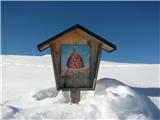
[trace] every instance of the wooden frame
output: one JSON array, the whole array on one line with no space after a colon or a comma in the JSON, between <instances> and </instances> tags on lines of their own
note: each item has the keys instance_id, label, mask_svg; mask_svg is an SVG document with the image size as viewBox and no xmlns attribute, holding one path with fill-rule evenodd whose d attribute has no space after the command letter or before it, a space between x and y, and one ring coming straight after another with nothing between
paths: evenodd
<instances>
[{"instance_id":1,"label":"wooden frame","mask_svg":"<svg viewBox=\"0 0 160 120\"><path fill-rule=\"evenodd\" d=\"M94 90L96 85L96 81L98 72L101 54L101 50L102 48L106 50L107 52L111 52L115 50L116 50L116 46L108 41L107 41L96 34L90 31L82 26L78 25L76 25L72 27L57 35L38 45L38 49L41 51L49 47L51 48L52 59L55 76L55 78L57 90L72 91L73 91L76 89L77 91L84 90ZM66 45L79 46L85 46L85 45L89 46L89 59L90 65L89 70L90 68L89 78L87 79L91 80L91 83L87 86L65 87L63 83L64 79L62 79L61 74L61 58L61 46L64 46L62 45L68 46Z\"/></svg>"},{"instance_id":2,"label":"wooden frame","mask_svg":"<svg viewBox=\"0 0 160 120\"><path fill-rule=\"evenodd\" d=\"M89 59L90 63L90 70L91 68L90 75L91 85L90 87L76 87L77 89L82 90L93 90L95 89L96 79L98 72L99 65L100 61L101 51L101 44L94 43L92 42L88 42L89 49L90 51L89 50L90 55ZM57 90L72 90L76 88L74 87L62 87L60 81L62 81L60 76L61 72L61 69L58 70L56 67L57 66L59 68L61 68L61 63L59 62L60 63L55 62L58 60L56 60L54 55L55 55L54 51L54 47L51 47L52 58L54 71L55 73L56 82ZM61 56L59 54L59 61L61 61L61 57L60 59ZM92 44L94 44L98 47L93 47L95 46ZM64 44L67 45L69 44ZM81 45L80 43L79 45Z\"/></svg>"},{"instance_id":3,"label":"wooden frame","mask_svg":"<svg viewBox=\"0 0 160 120\"><path fill-rule=\"evenodd\" d=\"M83 45L80 44L76 45L78 44L74 45L67 44L63 44L59 47L61 47L60 50L61 55L60 56L60 65L61 67L60 72L61 76L60 74L62 80L63 76L66 76L61 74L63 73L62 69L62 65L63 67L64 63L62 63L62 58L64 60L65 59L66 59L65 62L66 60L67 62L66 56L64 59L62 57L63 51L62 52L62 47L69 47L69 48L73 47L77 49L78 47L80 50L80 47L88 47L88 59L87 57L88 61L86 61L84 60L84 64L85 66L88 62L87 68L88 67L89 73L87 75L88 77L86 83L88 80L88 87L90 83L91 84L89 81L92 81L89 79L91 66L91 62L90 58L91 60L90 53L90 48L91 50L90 45L85 45L81 44ZM74 88L82 88L79 86L86 86L84 85L86 84L82 85L79 84L78 86L74 87L67 87L67 86L64 88L71 88L69 89ZM77 69L72 69L70 70L74 72L74 70L79 70ZM70 52L69 51L68 48L66 51ZM83 69L85 68L82 69L85 70L88 68ZM79 76L78 72L76 76L78 75ZM64 82L66 83L66 79ZM81 58L85 59L83 57ZM79 50L78 52L80 52ZM86 53L85 55L87 55ZM84 53L83 54L84 56Z\"/></svg>"}]
</instances>

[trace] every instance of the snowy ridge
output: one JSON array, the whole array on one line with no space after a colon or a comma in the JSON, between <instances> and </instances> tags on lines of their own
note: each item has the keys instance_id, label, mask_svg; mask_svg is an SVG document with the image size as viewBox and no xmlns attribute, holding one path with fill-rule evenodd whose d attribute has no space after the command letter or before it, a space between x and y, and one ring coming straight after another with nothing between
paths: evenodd
<instances>
[{"instance_id":1,"label":"snowy ridge","mask_svg":"<svg viewBox=\"0 0 160 120\"><path fill-rule=\"evenodd\" d=\"M52 64L51 55L39 56L26 56L6 55L2 55L2 65L1 63L3 84L2 99L0 106L1 111L2 109L2 115L0 118L5 119L25 119L67 119L103 119L126 120L130 119L134 120L138 119L143 120L153 120L160 119L160 107L159 103L160 98L159 77L159 65L153 64L139 64L117 63L105 61L101 61L98 76L97 85L95 91L81 91L81 101L79 105L75 105L70 103L69 92L60 92L56 91L54 78Z\"/></svg>"}]
</instances>

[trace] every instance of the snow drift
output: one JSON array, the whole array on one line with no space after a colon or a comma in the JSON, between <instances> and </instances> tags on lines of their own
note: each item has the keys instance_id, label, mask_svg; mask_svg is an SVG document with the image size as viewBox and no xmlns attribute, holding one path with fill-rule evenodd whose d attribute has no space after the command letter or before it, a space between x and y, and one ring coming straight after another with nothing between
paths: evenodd
<instances>
[{"instance_id":1,"label":"snow drift","mask_svg":"<svg viewBox=\"0 0 160 120\"><path fill-rule=\"evenodd\" d=\"M118 81L113 79L104 78L97 81L97 86L95 92L92 91L82 92L81 96L83 96L79 105L73 104L69 102L68 97L69 99L69 93L68 96L60 90L59 94L54 88L50 88L34 92L28 93L16 99L6 103L5 105L1 106L3 111L2 118L8 119L12 118L13 119L68 119L78 119L76 118L83 119L123 119L121 120L128 119L141 119L145 120L158 119L159 111L152 103L150 100L136 92L136 91L122 83Z\"/></svg>"}]
</instances>

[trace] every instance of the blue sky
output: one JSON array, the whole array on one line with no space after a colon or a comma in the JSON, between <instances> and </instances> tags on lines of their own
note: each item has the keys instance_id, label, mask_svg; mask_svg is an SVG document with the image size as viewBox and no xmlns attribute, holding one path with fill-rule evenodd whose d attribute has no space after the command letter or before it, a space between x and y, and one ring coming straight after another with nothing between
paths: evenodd
<instances>
[{"instance_id":1,"label":"blue sky","mask_svg":"<svg viewBox=\"0 0 160 120\"><path fill-rule=\"evenodd\" d=\"M102 55L102 59L112 61L118 62L139 63L160 63L159 58L159 44L160 34L158 30L160 26L160 20L158 20L160 16L160 2L52 2L43 2L45 1L37 2L26 2L2 2L1 11L1 21L2 25L1 29L2 47L2 54L7 54L11 55L15 54L22 55L41 55L50 53L50 49L40 52L36 49L38 44L44 41L62 31L78 23L96 33L102 37L117 45L118 50L115 51L109 54L103 51Z\"/></svg>"}]
</instances>

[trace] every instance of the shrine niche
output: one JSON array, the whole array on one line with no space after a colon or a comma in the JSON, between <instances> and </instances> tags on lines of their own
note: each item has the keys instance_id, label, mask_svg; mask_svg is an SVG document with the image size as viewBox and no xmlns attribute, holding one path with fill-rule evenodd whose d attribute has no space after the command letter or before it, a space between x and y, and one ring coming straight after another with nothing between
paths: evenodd
<instances>
[{"instance_id":1,"label":"shrine niche","mask_svg":"<svg viewBox=\"0 0 160 120\"><path fill-rule=\"evenodd\" d=\"M77 46L73 45L62 45L61 48L61 75L63 83L63 87L82 87L86 86L86 87L90 85L89 81L90 69L90 65L89 46L85 45L81 45Z\"/></svg>"},{"instance_id":2,"label":"shrine niche","mask_svg":"<svg viewBox=\"0 0 160 120\"><path fill-rule=\"evenodd\" d=\"M101 54L101 50L103 49L109 53L115 50L116 50L116 46L110 42L101 37L82 26L78 24L77 24L62 32L45 41L38 45L38 51L42 51L50 47L51 52L54 71L57 90L70 91L71 91L71 96L73 104L74 103L78 103L80 99L80 91L83 90L94 90L96 85L96 82L99 66Z\"/></svg>"}]
</instances>

